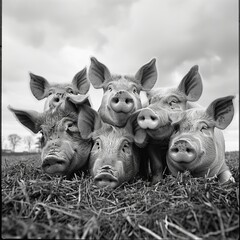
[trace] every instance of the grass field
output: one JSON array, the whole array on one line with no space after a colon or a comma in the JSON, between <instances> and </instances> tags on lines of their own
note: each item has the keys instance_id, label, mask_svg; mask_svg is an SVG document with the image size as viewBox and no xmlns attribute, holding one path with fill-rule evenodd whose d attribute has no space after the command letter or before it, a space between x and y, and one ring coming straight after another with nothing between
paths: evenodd
<instances>
[{"instance_id":1,"label":"grass field","mask_svg":"<svg viewBox=\"0 0 240 240\"><path fill-rule=\"evenodd\" d=\"M42 173L40 166L40 154L24 155L2 155L2 238L49 239L180 239L239 239L239 152L226 152L226 160L237 183L227 183L220 185L216 179L192 178L187 171L176 178L168 176L157 184L152 185L138 178L132 183L126 183L114 190L106 189L99 189L93 184L92 179L88 174L81 174L70 180L63 178L51 177Z\"/></svg>"}]
</instances>

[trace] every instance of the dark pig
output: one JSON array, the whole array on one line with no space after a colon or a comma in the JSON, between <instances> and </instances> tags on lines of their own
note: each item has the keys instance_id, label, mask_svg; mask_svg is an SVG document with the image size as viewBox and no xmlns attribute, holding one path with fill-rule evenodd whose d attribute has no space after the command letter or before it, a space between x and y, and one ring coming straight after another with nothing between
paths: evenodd
<instances>
[{"instance_id":1,"label":"dark pig","mask_svg":"<svg viewBox=\"0 0 240 240\"><path fill-rule=\"evenodd\" d=\"M203 176L212 177L217 176L220 182L223 183L229 180L234 181L234 179L225 161L225 143L223 134L220 129L224 129L231 123L234 113L233 101L234 96L226 96L228 97L219 98L212 102L207 109L197 108L193 108L179 114L174 114L170 117L172 121L172 125L174 129L174 132L171 137L167 157L167 164L172 174L176 176L178 172L183 172L188 169L194 177L205 177Z\"/></svg>"},{"instance_id":2,"label":"dark pig","mask_svg":"<svg viewBox=\"0 0 240 240\"><path fill-rule=\"evenodd\" d=\"M42 132L41 142L42 150L41 152L42 166L43 171L51 175L62 175L71 176L71 174L85 167L86 166L91 148L91 143L81 137L78 127L78 119L77 110L68 106L72 106L69 103L66 109L60 108L55 111L49 109L42 113L31 110L17 110L9 106L9 108L15 115L20 122L34 133Z\"/></svg>"},{"instance_id":3,"label":"dark pig","mask_svg":"<svg viewBox=\"0 0 240 240\"><path fill-rule=\"evenodd\" d=\"M91 56L91 64L89 70L88 77L94 88L102 88L104 92L102 100L100 107L98 111L103 121L119 127L123 127L125 125L128 118L133 112L142 107L141 101L139 96L141 90L146 91L152 89L157 79L157 71L155 63L157 59L153 59L148 63L141 67L138 71L134 76L124 75L115 75L111 74L109 70L105 65L101 63L95 58Z\"/></svg>"}]
</instances>

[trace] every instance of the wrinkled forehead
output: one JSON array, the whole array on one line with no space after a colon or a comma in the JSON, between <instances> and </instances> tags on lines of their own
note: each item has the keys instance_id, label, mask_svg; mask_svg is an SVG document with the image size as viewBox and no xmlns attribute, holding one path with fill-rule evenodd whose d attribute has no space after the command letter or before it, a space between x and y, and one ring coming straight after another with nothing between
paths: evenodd
<instances>
[{"instance_id":1,"label":"wrinkled forehead","mask_svg":"<svg viewBox=\"0 0 240 240\"><path fill-rule=\"evenodd\" d=\"M93 140L100 138L107 142L116 141L120 142L125 139L131 142L133 141L133 136L131 132L127 131L127 129L123 128L121 128L115 127L109 124L104 124L104 126L100 129L94 132L93 133Z\"/></svg>"},{"instance_id":2,"label":"wrinkled forehead","mask_svg":"<svg viewBox=\"0 0 240 240\"><path fill-rule=\"evenodd\" d=\"M53 111L50 109L46 111L43 116L43 125L48 126L52 126L59 125L60 123L62 124L67 121L77 122L77 114L73 112L68 111L64 111L61 109L57 109L57 111Z\"/></svg>"},{"instance_id":3,"label":"wrinkled forehead","mask_svg":"<svg viewBox=\"0 0 240 240\"><path fill-rule=\"evenodd\" d=\"M182 101L186 99L186 98L183 93L181 93L178 89L174 88L169 88L165 87L167 88L159 88L153 89L147 93L148 100L149 99L150 99L155 102L156 101L160 101L164 99L168 99L170 97L175 97L180 101Z\"/></svg>"},{"instance_id":4,"label":"wrinkled forehead","mask_svg":"<svg viewBox=\"0 0 240 240\"><path fill-rule=\"evenodd\" d=\"M126 89L131 89L133 87L138 87L139 85L135 79L134 77L127 75L112 75L112 80L108 82L110 83L107 85L111 85L110 84L114 86L115 88L119 89L128 90Z\"/></svg>"},{"instance_id":5,"label":"wrinkled forehead","mask_svg":"<svg viewBox=\"0 0 240 240\"><path fill-rule=\"evenodd\" d=\"M204 109L190 109L185 111L182 118L180 122L179 122L181 126L184 126L196 124L199 122L205 122L211 125L212 124L214 123L213 119L208 115L206 113Z\"/></svg>"},{"instance_id":6,"label":"wrinkled forehead","mask_svg":"<svg viewBox=\"0 0 240 240\"><path fill-rule=\"evenodd\" d=\"M50 90L59 91L66 91L66 89L71 89L72 88L72 84L71 83L68 83L64 84L51 84Z\"/></svg>"}]
</instances>

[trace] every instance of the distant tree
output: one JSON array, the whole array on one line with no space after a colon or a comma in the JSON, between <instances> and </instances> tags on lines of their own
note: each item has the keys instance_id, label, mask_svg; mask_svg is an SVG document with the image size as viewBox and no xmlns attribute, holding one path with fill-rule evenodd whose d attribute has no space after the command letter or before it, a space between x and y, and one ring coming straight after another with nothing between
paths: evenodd
<instances>
[{"instance_id":1,"label":"distant tree","mask_svg":"<svg viewBox=\"0 0 240 240\"><path fill-rule=\"evenodd\" d=\"M36 145L37 152L41 152L40 151L42 147L41 138L41 136L40 136L36 138L35 147Z\"/></svg>"},{"instance_id":2,"label":"distant tree","mask_svg":"<svg viewBox=\"0 0 240 240\"><path fill-rule=\"evenodd\" d=\"M30 135L24 137L24 141L28 148L28 152L30 152L31 146L33 145L34 141L33 137Z\"/></svg>"},{"instance_id":3,"label":"distant tree","mask_svg":"<svg viewBox=\"0 0 240 240\"><path fill-rule=\"evenodd\" d=\"M10 134L8 137L8 139L12 147L13 153L15 150L16 146L20 143L21 139L21 137L19 135L15 134Z\"/></svg>"}]
</instances>

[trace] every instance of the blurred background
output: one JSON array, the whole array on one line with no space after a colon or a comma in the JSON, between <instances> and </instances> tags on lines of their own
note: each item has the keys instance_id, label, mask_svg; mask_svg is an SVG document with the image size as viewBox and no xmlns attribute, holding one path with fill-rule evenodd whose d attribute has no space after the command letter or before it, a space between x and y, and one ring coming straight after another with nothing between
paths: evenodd
<instances>
[{"instance_id":1,"label":"blurred background","mask_svg":"<svg viewBox=\"0 0 240 240\"><path fill-rule=\"evenodd\" d=\"M136 0L100 0L23 0L19 1L11 0L2 0L2 149L14 150L9 135L16 135L21 138L15 146L15 151L35 151L37 147L35 143L37 135L32 133L17 121L11 112L7 108L8 104L16 108L35 110L42 112L45 100L38 101L32 95L29 85L29 72L42 76L52 83L64 83L71 82L74 75L79 71L90 64L90 57L95 56L98 60L106 65L112 73L125 74L135 74L140 67L155 57L157 61L158 79L155 87L176 86L193 65L199 65L199 71L203 80L203 93L199 101L200 104L207 107L216 98L234 94L235 115L232 122L224 132L226 143L226 151L239 151L239 69L238 0L232 0ZM94 109L97 110L100 104L103 90L90 88L90 95Z\"/></svg>"}]
</instances>

